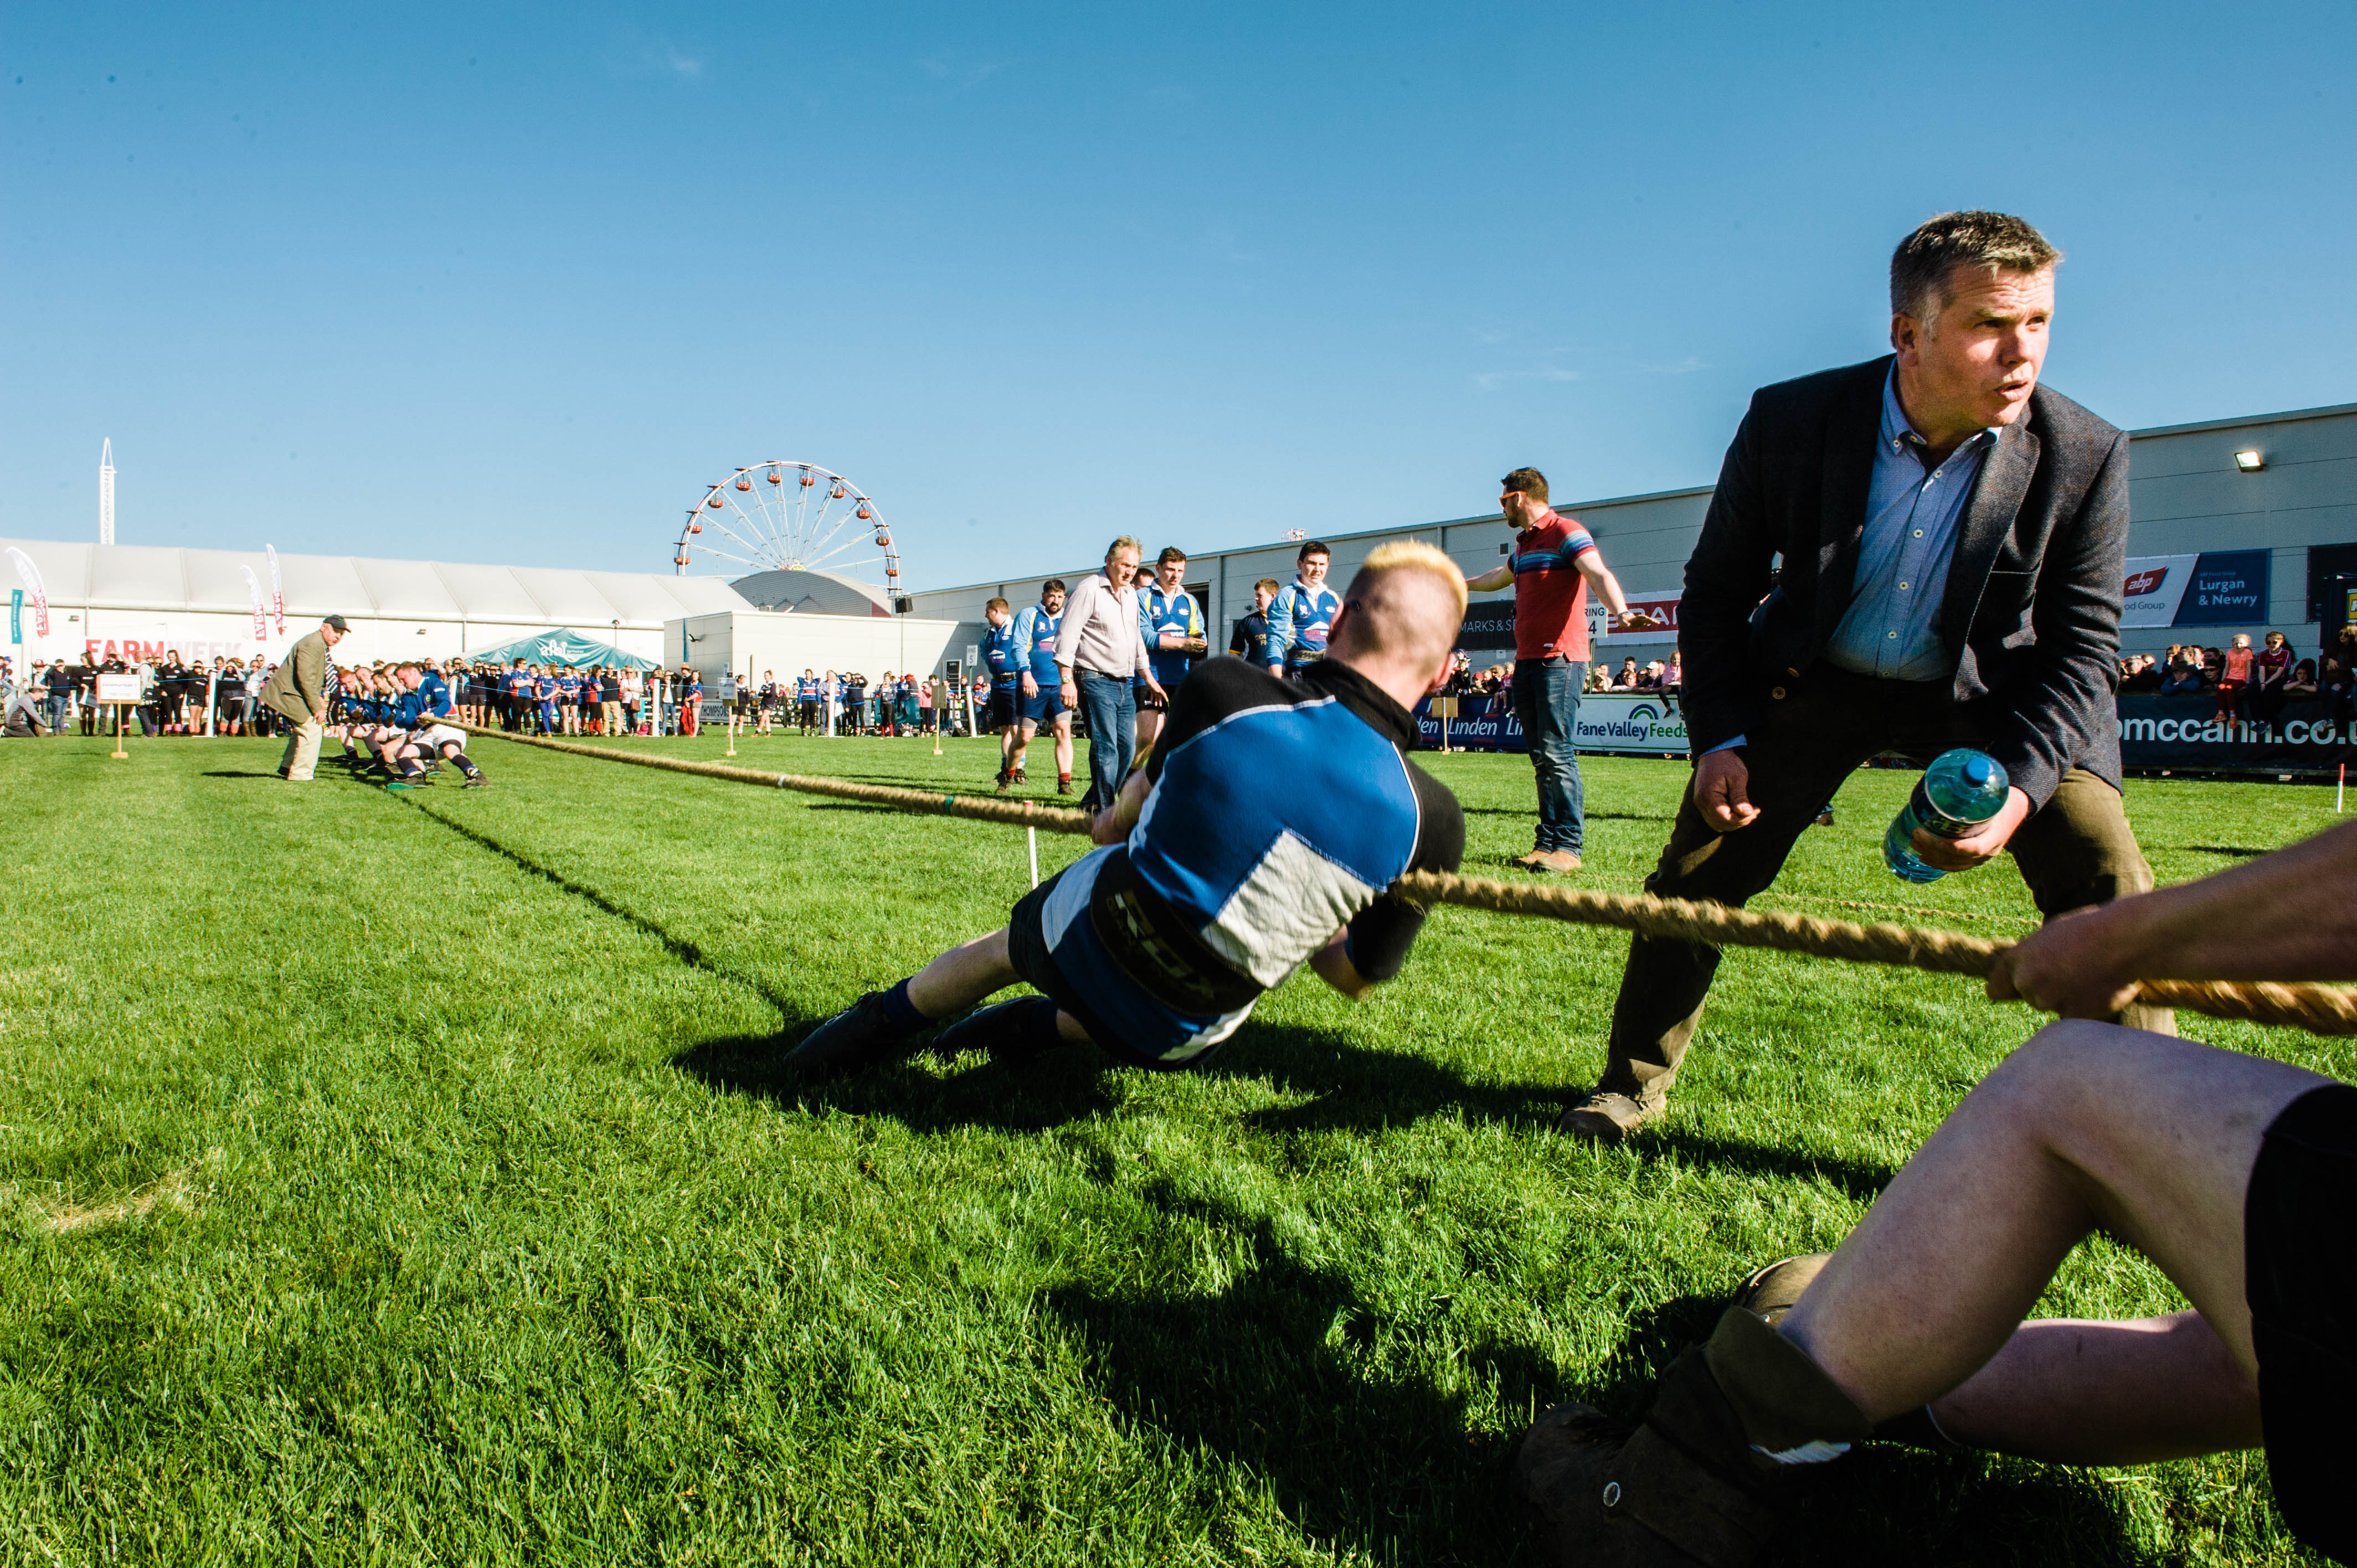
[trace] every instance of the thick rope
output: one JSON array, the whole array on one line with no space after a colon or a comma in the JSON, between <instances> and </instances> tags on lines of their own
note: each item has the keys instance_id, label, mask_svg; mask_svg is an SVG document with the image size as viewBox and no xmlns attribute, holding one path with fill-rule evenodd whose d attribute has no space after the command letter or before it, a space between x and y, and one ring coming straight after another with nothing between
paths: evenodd
<instances>
[{"instance_id":1,"label":"thick rope","mask_svg":"<svg viewBox=\"0 0 2357 1568\"><path fill-rule=\"evenodd\" d=\"M1742 909L1713 903L1604 893L1571 886L1415 872L1394 883L1394 890L1422 907L1438 904L1627 929L1641 936L1721 947L1749 947L1977 977L1988 974L2010 943L1956 932L1879 923L1865 925L1783 911ZM827 777L786 774L466 726L475 733L537 747L601 759L868 803L884 808L1086 835L1092 822L1089 813L1040 802L932 792ZM2147 981L2139 983L2139 1001L2148 1004L2336 1036L2357 1035L2357 990L2302 983Z\"/></svg>"}]
</instances>

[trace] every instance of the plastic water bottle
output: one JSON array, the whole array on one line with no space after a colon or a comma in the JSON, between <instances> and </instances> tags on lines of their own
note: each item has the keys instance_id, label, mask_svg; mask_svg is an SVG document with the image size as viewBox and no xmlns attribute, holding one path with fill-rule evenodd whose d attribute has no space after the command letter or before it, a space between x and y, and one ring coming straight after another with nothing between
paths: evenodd
<instances>
[{"instance_id":1,"label":"plastic water bottle","mask_svg":"<svg viewBox=\"0 0 2357 1568\"><path fill-rule=\"evenodd\" d=\"M2005 768L1992 757L1970 748L1954 748L1941 755L1928 767L1906 805L1895 816L1886 834L1883 848L1886 864L1894 875L1911 883L1925 884L1941 879L1946 873L1923 862L1911 849L1912 835L1919 826L1953 840L1965 836L2000 811L2009 796L2009 779Z\"/></svg>"}]
</instances>

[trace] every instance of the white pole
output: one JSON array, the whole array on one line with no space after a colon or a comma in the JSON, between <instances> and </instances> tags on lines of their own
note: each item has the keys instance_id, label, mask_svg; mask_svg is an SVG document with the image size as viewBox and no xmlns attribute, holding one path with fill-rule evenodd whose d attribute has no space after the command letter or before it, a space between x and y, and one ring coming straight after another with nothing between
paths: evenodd
<instances>
[{"instance_id":1,"label":"white pole","mask_svg":"<svg viewBox=\"0 0 2357 1568\"><path fill-rule=\"evenodd\" d=\"M2336 797L2335 814L2341 814L2345 797L2346 766L2345 762L2340 766L2338 781L2336 787Z\"/></svg>"},{"instance_id":2,"label":"white pole","mask_svg":"<svg viewBox=\"0 0 2357 1568\"><path fill-rule=\"evenodd\" d=\"M210 738L215 736L214 721L218 671L214 671L208 673L206 695L205 736Z\"/></svg>"},{"instance_id":3,"label":"white pole","mask_svg":"<svg viewBox=\"0 0 2357 1568\"><path fill-rule=\"evenodd\" d=\"M1037 832L1036 826L1027 826L1027 834L1028 848L1030 879L1032 887L1036 889L1039 884Z\"/></svg>"}]
</instances>

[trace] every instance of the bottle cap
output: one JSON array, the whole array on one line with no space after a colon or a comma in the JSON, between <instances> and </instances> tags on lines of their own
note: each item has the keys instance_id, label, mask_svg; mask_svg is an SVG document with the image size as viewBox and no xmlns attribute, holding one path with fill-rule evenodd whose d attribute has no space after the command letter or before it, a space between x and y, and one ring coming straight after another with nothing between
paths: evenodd
<instances>
[{"instance_id":1,"label":"bottle cap","mask_svg":"<svg viewBox=\"0 0 2357 1568\"><path fill-rule=\"evenodd\" d=\"M1975 754L1964 764L1963 772L1968 782L1976 787L1986 786L1994 776L1995 767L1993 760L1985 756Z\"/></svg>"}]
</instances>

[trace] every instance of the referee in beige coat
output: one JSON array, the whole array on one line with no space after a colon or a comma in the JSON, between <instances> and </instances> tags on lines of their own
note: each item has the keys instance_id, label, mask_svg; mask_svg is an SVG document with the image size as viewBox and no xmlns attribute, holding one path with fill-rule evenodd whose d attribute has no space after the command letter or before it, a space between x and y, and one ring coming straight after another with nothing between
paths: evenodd
<instances>
[{"instance_id":1,"label":"referee in beige coat","mask_svg":"<svg viewBox=\"0 0 2357 1568\"><path fill-rule=\"evenodd\" d=\"M291 782L313 779L324 733L328 697L326 688L327 650L339 642L349 630L345 618L339 615L327 616L318 629L299 639L274 671L263 692L263 702L287 718L294 726L278 772Z\"/></svg>"}]
</instances>

